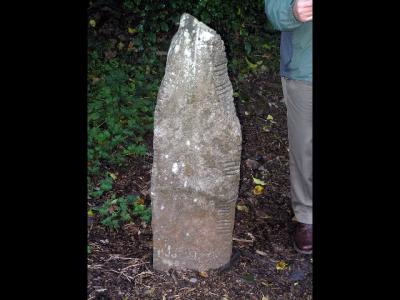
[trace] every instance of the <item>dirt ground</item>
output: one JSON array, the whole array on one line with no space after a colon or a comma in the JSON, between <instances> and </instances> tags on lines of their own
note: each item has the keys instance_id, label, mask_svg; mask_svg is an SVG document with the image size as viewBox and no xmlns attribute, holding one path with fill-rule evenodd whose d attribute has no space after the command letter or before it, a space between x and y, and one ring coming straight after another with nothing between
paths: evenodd
<instances>
[{"instance_id":1,"label":"dirt ground","mask_svg":"<svg viewBox=\"0 0 400 300\"><path fill-rule=\"evenodd\" d=\"M294 230L294 223L290 203L290 195L286 111L278 81L254 75L243 87L245 102L235 100L242 128L243 142L240 189L236 213L233 244L235 252L240 253L239 259L233 263L230 269L223 271L210 271L204 274L192 271L172 271L165 273L153 270L151 263L152 247L152 235L151 226L138 220L125 226L117 231L111 231L100 224L100 220L96 215L89 219L88 232L88 243L92 251L88 256L88 299L261 299L312 299L312 256L297 254L293 248L291 236ZM150 205L149 191L152 161L152 156L131 159L125 167L112 171L119 174L113 190L117 195L140 194L145 198L145 204ZM264 180L266 184L263 194L257 196L253 192L254 186L252 176ZM101 205L101 201L89 200L89 206L95 207ZM150 151L152 148L152 136L146 138Z\"/></svg>"}]
</instances>

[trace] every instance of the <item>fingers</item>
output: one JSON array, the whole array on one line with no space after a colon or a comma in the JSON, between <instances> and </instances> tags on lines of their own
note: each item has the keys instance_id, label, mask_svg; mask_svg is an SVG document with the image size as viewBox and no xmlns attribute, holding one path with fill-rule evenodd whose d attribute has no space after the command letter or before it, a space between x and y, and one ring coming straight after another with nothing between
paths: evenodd
<instances>
[{"instance_id":1,"label":"fingers","mask_svg":"<svg viewBox=\"0 0 400 300\"><path fill-rule=\"evenodd\" d=\"M312 12L313 14L312 7L312 0L297 0L294 5L293 7L293 11L296 18L297 19L302 22L306 22L312 20Z\"/></svg>"}]
</instances>

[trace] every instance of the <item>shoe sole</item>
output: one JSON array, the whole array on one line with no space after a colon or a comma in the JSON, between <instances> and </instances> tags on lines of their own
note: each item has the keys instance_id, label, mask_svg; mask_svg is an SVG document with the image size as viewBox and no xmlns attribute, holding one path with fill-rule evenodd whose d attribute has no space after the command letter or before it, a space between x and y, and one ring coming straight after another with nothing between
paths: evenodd
<instances>
[{"instance_id":1,"label":"shoe sole","mask_svg":"<svg viewBox=\"0 0 400 300\"><path fill-rule=\"evenodd\" d=\"M303 254L309 255L312 254L313 251L311 250L306 251L308 250L301 250L297 247L295 242L293 240L293 244L295 249L298 253Z\"/></svg>"}]
</instances>

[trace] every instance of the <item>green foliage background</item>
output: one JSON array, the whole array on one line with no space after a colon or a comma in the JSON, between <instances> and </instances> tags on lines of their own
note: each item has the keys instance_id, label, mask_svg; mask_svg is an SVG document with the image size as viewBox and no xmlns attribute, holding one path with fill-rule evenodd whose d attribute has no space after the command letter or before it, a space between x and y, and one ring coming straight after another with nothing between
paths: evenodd
<instances>
[{"instance_id":1,"label":"green foliage background","mask_svg":"<svg viewBox=\"0 0 400 300\"><path fill-rule=\"evenodd\" d=\"M153 114L159 85L164 74L166 55L172 37L177 30L180 17L184 11L191 14L217 31L224 41L227 53L229 73L235 92L235 102L240 96L240 86L251 73L270 75L272 80L276 80L279 65L278 54L279 33L273 30L264 13L264 0L250 1L203 0L197 1L175 0L170 1L142 0L98 0L89 2L88 39L88 172L89 192L94 196L102 196L101 192L93 192L110 167L122 166L128 156L145 155L148 150L145 144L146 136L153 130Z\"/></svg>"}]
</instances>

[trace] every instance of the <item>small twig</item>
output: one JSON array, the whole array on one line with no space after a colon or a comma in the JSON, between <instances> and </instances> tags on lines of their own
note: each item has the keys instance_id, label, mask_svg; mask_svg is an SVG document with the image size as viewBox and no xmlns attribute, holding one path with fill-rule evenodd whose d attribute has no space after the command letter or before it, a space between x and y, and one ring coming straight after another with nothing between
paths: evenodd
<instances>
[{"instance_id":1,"label":"small twig","mask_svg":"<svg viewBox=\"0 0 400 300\"><path fill-rule=\"evenodd\" d=\"M88 269L99 269L104 265L99 264L97 265L88 265Z\"/></svg>"},{"instance_id":2,"label":"small twig","mask_svg":"<svg viewBox=\"0 0 400 300\"><path fill-rule=\"evenodd\" d=\"M254 241L253 240L249 240L236 238L234 236L233 240L239 242L253 243Z\"/></svg>"},{"instance_id":3,"label":"small twig","mask_svg":"<svg viewBox=\"0 0 400 300\"><path fill-rule=\"evenodd\" d=\"M129 260L138 260L138 258L131 258L125 257L121 257L117 255L112 255L105 261L109 261L114 259Z\"/></svg>"},{"instance_id":4,"label":"small twig","mask_svg":"<svg viewBox=\"0 0 400 300\"><path fill-rule=\"evenodd\" d=\"M124 271L130 268L146 264L149 264L149 262L143 262L141 263L130 265L120 270L123 271Z\"/></svg>"}]
</instances>

